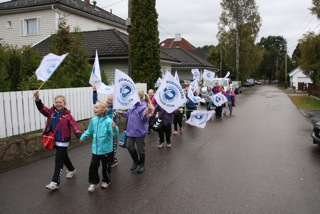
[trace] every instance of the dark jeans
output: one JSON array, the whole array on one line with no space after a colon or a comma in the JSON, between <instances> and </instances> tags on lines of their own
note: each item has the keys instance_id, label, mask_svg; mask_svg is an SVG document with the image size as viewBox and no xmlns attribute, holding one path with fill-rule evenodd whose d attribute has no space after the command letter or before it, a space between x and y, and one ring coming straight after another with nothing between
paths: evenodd
<instances>
[{"instance_id":1,"label":"dark jeans","mask_svg":"<svg viewBox=\"0 0 320 214\"><path fill-rule=\"evenodd\" d=\"M211 110L211 102L206 102L206 110L209 111Z\"/></svg>"},{"instance_id":2,"label":"dark jeans","mask_svg":"<svg viewBox=\"0 0 320 214\"><path fill-rule=\"evenodd\" d=\"M59 186L60 182L60 175L63 169L63 165L65 165L68 170L68 171L72 171L75 169L68 155L67 149L69 148L67 147L63 147L55 146L56 151L55 160L55 165L54 174L52 178L52 181L58 183Z\"/></svg>"},{"instance_id":3,"label":"dark jeans","mask_svg":"<svg viewBox=\"0 0 320 214\"><path fill-rule=\"evenodd\" d=\"M217 106L219 107L216 107L215 111L216 113L216 117L222 117L222 106Z\"/></svg>"},{"instance_id":4,"label":"dark jeans","mask_svg":"<svg viewBox=\"0 0 320 214\"><path fill-rule=\"evenodd\" d=\"M127 143L126 148L127 146L128 151L136 151L136 146L137 148L139 157L140 155L145 155L145 137L128 137L127 135Z\"/></svg>"},{"instance_id":5,"label":"dark jeans","mask_svg":"<svg viewBox=\"0 0 320 214\"><path fill-rule=\"evenodd\" d=\"M114 137L113 140L113 162L117 162L116 154L117 150L118 141L118 137Z\"/></svg>"},{"instance_id":6,"label":"dark jeans","mask_svg":"<svg viewBox=\"0 0 320 214\"><path fill-rule=\"evenodd\" d=\"M175 114L174 117L174 130L177 131L178 129L178 124L181 129L182 127L183 114L181 113L177 114Z\"/></svg>"},{"instance_id":7,"label":"dark jeans","mask_svg":"<svg viewBox=\"0 0 320 214\"><path fill-rule=\"evenodd\" d=\"M171 144L171 135L172 131L171 124L166 124L168 125L164 125L159 129L158 134L159 132L159 142L163 143L164 141L164 135L166 135L166 140L167 144Z\"/></svg>"},{"instance_id":8,"label":"dark jeans","mask_svg":"<svg viewBox=\"0 0 320 214\"><path fill-rule=\"evenodd\" d=\"M100 162L101 160L102 168L102 174L103 178L102 181L108 183L109 185L110 181L111 165L111 164L113 161L113 153L109 153L105 155L98 155L92 154L92 157L89 169L89 183L92 184L98 184L100 181L99 174L98 170L100 166Z\"/></svg>"}]
</instances>

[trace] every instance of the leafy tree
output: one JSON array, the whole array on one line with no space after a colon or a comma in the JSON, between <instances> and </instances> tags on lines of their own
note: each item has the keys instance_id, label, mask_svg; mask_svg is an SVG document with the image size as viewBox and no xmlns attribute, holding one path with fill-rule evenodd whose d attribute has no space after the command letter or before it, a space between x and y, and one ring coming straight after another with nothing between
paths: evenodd
<instances>
[{"instance_id":1,"label":"leafy tree","mask_svg":"<svg viewBox=\"0 0 320 214\"><path fill-rule=\"evenodd\" d=\"M298 59L298 61L302 70L308 75L309 75L313 82L319 85L320 81L320 60L319 62L320 54L320 37L319 33L317 36L314 32L310 32L306 34L299 40L301 52L301 58Z\"/></svg>"},{"instance_id":2,"label":"leafy tree","mask_svg":"<svg viewBox=\"0 0 320 214\"><path fill-rule=\"evenodd\" d=\"M265 49L263 61L261 65L260 66L259 73L264 76L268 78L270 83L271 83L272 80L277 79L284 81L285 71L285 56L287 53L287 44L285 40L282 36L268 36L267 38L263 37L261 39L259 43L259 45Z\"/></svg>"},{"instance_id":3,"label":"leafy tree","mask_svg":"<svg viewBox=\"0 0 320 214\"><path fill-rule=\"evenodd\" d=\"M255 0L222 0L220 4L222 8L222 12L220 16L219 31L217 36L221 45L225 48L228 58L234 62L229 61L233 66L237 75L238 80L240 73L245 72L254 72L252 71L244 70L245 66L239 63L243 64L245 62L241 61L241 55L242 54L247 54L242 60L245 60L251 58L248 56L249 53L256 54L248 51L255 51L260 50L254 45L254 42L257 37L261 24L261 19L256 6ZM244 76L248 76L248 74L244 74ZM245 46L249 46L246 49ZM246 63L247 65L250 63Z\"/></svg>"},{"instance_id":4,"label":"leafy tree","mask_svg":"<svg viewBox=\"0 0 320 214\"><path fill-rule=\"evenodd\" d=\"M46 83L43 88L59 88L80 87L87 86L90 75L90 71L92 67L89 63L88 56L86 51L86 47L82 45L82 36L80 32L79 34L79 29L75 29L74 33L70 33L70 28L63 19L59 25L59 29L57 33L52 36L52 42L49 51L57 55L61 55L67 53L68 55Z\"/></svg>"},{"instance_id":5,"label":"leafy tree","mask_svg":"<svg viewBox=\"0 0 320 214\"><path fill-rule=\"evenodd\" d=\"M132 24L130 30L129 38L129 42L131 53L131 57L132 79L136 82L143 82L147 83L147 88L152 88L159 76L161 76L159 37L158 26L158 20L157 22L158 15L155 8L156 0L131 0L131 14Z\"/></svg>"},{"instance_id":6,"label":"leafy tree","mask_svg":"<svg viewBox=\"0 0 320 214\"><path fill-rule=\"evenodd\" d=\"M37 89L36 79L35 76L35 72L39 65L41 61L41 57L38 51L34 49L30 46L26 46L21 49L22 53L21 54L21 70L19 75L21 79L21 82L19 82L18 89L21 90L32 90Z\"/></svg>"},{"instance_id":7,"label":"leafy tree","mask_svg":"<svg viewBox=\"0 0 320 214\"><path fill-rule=\"evenodd\" d=\"M10 83L9 78L8 71L6 67L6 45L4 43L0 42L0 92L9 91L10 87Z\"/></svg>"},{"instance_id":8,"label":"leafy tree","mask_svg":"<svg viewBox=\"0 0 320 214\"><path fill-rule=\"evenodd\" d=\"M316 15L319 20L320 18L320 0L312 0L313 7L310 8L312 14Z\"/></svg>"}]
</instances>

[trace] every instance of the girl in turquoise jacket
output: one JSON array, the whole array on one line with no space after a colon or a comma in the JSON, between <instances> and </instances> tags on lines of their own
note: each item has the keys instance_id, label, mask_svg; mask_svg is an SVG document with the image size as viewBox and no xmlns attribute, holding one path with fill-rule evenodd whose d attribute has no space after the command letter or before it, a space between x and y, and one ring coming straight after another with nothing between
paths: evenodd
<instances>
[{"instance_id":1,"label":"girl in turquoise jacket","mask_svg":"<svg viewBox=\"0 0 320 214\"><path fill-rule=\"evenodd\" d=\"M89 192L94 192L96 188L100 181L99 176L98 170L101 162L102 166L102 173L103 177L101 187L105 189L110 185L110 181L111 165L113 161L113 136L118 136L118 128L111 118L106 114L107 110L107 106L104 102L98 101L94 107L94 112L95 116L91 120L88 128L82 135L80 139L80 144L88 137L92 135L93 136L92 143L92 157L89 169L89 181L90 185L88 189Z\"/></svg>"}]
</instances>

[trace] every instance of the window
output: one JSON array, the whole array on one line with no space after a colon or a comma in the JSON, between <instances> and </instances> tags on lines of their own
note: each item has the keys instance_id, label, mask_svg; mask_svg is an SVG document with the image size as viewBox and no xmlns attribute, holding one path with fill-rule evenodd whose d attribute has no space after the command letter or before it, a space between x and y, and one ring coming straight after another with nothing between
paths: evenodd
<instances>
[{"instance_id":1,"label":"window","mask_svg":"<svg viewBox=\"0 0 320 214\"><path fill-rule=\"evenodd\" d=\"M11 21L7 21L6 26L8 29L11 28L12 28L12 22Z\"/></svg>"},{"instance_id":2,"label":"window","mask_svg":"<svg viewBox=\"0 0 320 214\"><path fill-rule=\"evenodd\" d=\"M40 17L36 17L38 18L24 19L20 19L21 35L22 36L37 35L41 33L40 22Z\"/></svg>"}]
</instances>

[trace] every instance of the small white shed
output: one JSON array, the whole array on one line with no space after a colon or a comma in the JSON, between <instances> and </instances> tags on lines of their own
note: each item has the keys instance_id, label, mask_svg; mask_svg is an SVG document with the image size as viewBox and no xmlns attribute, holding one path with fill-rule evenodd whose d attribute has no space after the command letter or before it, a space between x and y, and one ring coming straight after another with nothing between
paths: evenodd
<instances>
[{"instance_id":1,"label":"small white shed","mask_svg":"<svg viewBox=\"0 0 320 214\"><path fill-rule=\"evenodd\" d=\"M290 79L290 83L291 87L295 87L297 90L298 86L299 81L300 82L309 83L313 83L310 77L303 73L303 72L300 67L297 67L297 68L290 72L288 75Z\"/></svg>"}]
</instances>

